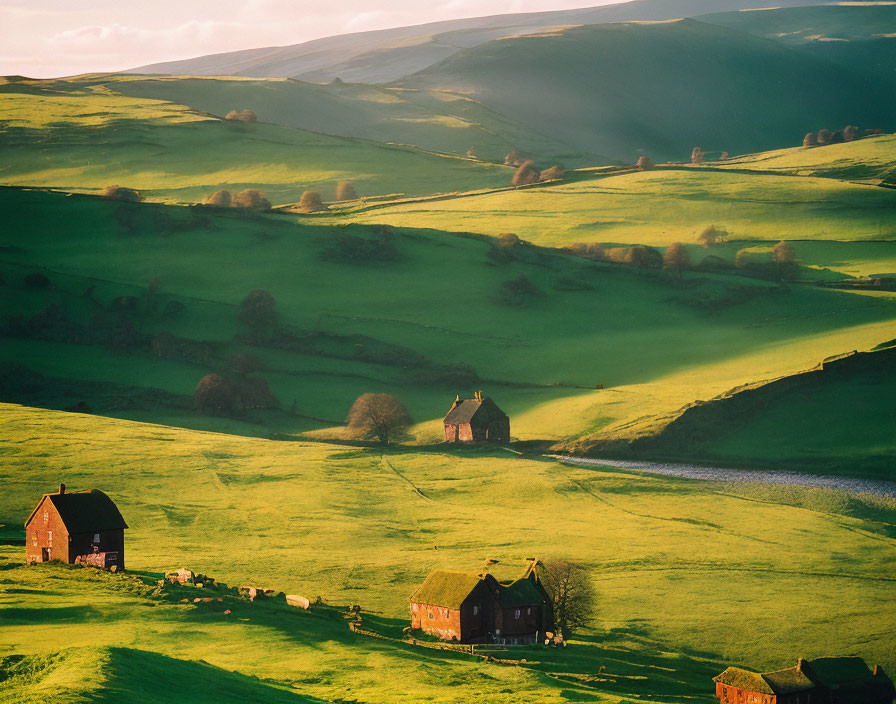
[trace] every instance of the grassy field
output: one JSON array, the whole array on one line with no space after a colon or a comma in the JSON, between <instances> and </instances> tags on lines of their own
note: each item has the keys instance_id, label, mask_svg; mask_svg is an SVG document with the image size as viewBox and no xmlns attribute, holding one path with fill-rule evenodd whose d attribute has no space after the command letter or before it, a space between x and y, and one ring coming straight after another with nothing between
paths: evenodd
<instances>
[{"instance_id":1,"label":"grassy field","mask_svg":"<svg viewBox=\"0 0 896 704\"><path fill-rule=\"evenodd\" d=\"M357 222L424 227L498 235L509 231L537 244L556 246L578 242L597 242L609 245L634 243L663 247L674 241L696 244L699 233L710 224L727 230L730 240L747 241L811 240L822 241L867 241L896 239L896 191L827 178L675 168L572 180L567 183L415 203L379 206L360 210L350 218Z\"/></svg>"},{"instance_id":2,"label":"grassy field","mask_svg":"<svg viewBox=\"0 0 896 704\"><path fill-rule=\"evenodd\" d=\"M128 96L169 100L201 111L223 116L236 106L251 107L263 121L324 133L391 143L407 144L446 154L465 156L472 146L478 159L500 163L513 148L537 155L546 160L588 165L600 163L600 157L575 153L571 148L548 138L463 95L442 91L413 90L339 82L323 85L283 79L242 79L236 78L104 76L100 78L108 89Z\"/></svg>"},{"instance_id":3,"label":"grassy field","mask_svg":"<svg viewBox=\"0 0 896 704\"><path fill-rule=\"evenodd\" d=\"M389 241L390 259L361 261L330 256L332 239L347 235L378 243L378 228L354 225L339 229L281 216L244 217L238 214L155 205L124 205L94 198L7 189L0 191L0 203L11 213L0 254L0 300L9 312L7 334L0 361L24 364L48 378L30 387L14 372L15 394L8 387L4 399L63 409L82 400L99 413L240 433L299 432L337 425L356 396L369 391L391 392L403 400L420 423L418 441L437 438L437 422L456 393L484 387L512 416L515 437L561 441L639 419L663 417L695 399L710 397L742 383L795 372L831 355L891 339L894 297L777 284L731 276L667 274L590 261L524 246L507 256L485 238L458 237L432 230L398 229ZM198 416L189 398L199 378L212 371L222 373L236 352L255 353L281 410L246 414L235 421ZM291 333L289 346L247 341L237 316L240 300L256 287L269 290L277 302L281 327ZM201 355L160 351L152 340L165 333L211 346ZM37 269L51 280L47 289L27 288L23 277ZM533 293L515 294L506 285L522 276L535 287ZM133 296L133 310L116 312L115 299Z\"/></svg>"},{"instance_id":4,"label":"grassy field","mask_svg":"<svg viewBox=\"0 0 896 704\"><path fill-rule=\"evenodd\" d=\"M687 19L659 22L588 25L495 41L460 52L395 84L404 87L461 92L528 126L589 153L603 154L630 164L645 153L655 161L687 159L693 147L736 154L799 144L807 131L857 124L892 131L892 78L860 64L839 64L778 43L724 27ZM888 32L889 23L882 22L879 32Z\"/></svg>"},{"instance_id":5,"label":"grassy field","mask_svg":"<svg viewBox=\"0 0 896 704\"><path fill-rule=\"evenodd\" d=\"M226 617L222 606L160 603L93 571L19 567L22 547L2 547L0 616L5 624L3 654L47 656L61 643L94 648L121 647L189 659L292 686L304 696L380 702L419 701L517 702L522 697L537 702L645 700L677 702L712 701L711 676L730 663L762 668L787 666L796 658L848 651L893 670L893 585L887 567L896 557L893 508L884 500L861 500L836 492L792 488L784 492L737 484L710 484L637 475L606 468L587 469L488 451L383 453L316 444L264 441L3 405L4 502L1 519L13 536L39 496L64 480L71 489L98 485L111 494L128 520L128 566L139 575L187 566L232 584L261 584L337 604L361 603L371 623L392 631L406 622L408 595L432 567L471 568L492 556L508 570L528 556L563 554L587 564L599 596L596 619L566 650L519 649L508 656L527 658L527 667L505 667L427 651L416 653L353 635L325 610L292 616L243 604ZM104 649L84 658L111 657ZM148 665L170 666L151 656ZM565 681L547 672L571 674Z\"/></svg>"},{"instance_id":6,"label":"grassy field","mask_svg":"<svg viewBox=\"0 0 896 704\"><path fill-rule=\"evenodd\" d=\"M320 191L326 201L334 198L337 181L352 180L360 197L400 193L427 194L505 185L513 174L511 168L430 153L416 148L331 136L265 122L253 123L229 121L167 101L124 96L103 84L80 81L8 81L0 86L0 107L5 115L0 127L0 184L47 187L98 194L106 185L117 184L139 189L146 199L192 203L217 190L263 189L273 203L295 202L306 188Z\"/></svg>"}]
</instances>

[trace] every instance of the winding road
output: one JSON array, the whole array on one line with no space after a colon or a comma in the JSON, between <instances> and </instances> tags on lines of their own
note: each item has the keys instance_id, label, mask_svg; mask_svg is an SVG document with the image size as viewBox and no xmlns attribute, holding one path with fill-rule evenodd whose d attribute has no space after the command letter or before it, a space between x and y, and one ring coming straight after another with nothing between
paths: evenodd
<instances>
[{"instance_id":1,"label":"winding road","mask_svg":"<svg viewBox=\"0 0 896 704\"><path fill-rule=\"evenodd\" d=\"M742 470L679 464L673 464L593 458L582 458L559 455L549 455L553 458L568 463L586 466L595 465L612 467L653 474L711 481L742 481L784 485L798 485L810 487L843 489L853 492L866 492L882 496L896 496L896 481L876 480L860 478L816 475L778 470Z\"/></svg>"}]
</instances>

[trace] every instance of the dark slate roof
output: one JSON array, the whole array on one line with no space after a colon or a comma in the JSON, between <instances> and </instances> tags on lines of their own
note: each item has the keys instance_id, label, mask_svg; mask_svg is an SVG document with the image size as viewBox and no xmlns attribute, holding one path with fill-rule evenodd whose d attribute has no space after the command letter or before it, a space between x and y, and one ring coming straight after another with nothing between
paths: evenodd
<instances>
[{"instance_id":1,"label":"dark slate roof","mask_svg":"<svg viewBox=\"0 0 896 704\"><path fill-rule=\"evenodd\" d=\"M416 590L411 598L411 602L454 609L458 609L464 601L483 578L480 574L468 572L441 570L437 570L430 573L422 585Z\"/></svg>"},{"instance_id":2,"label":"dark slate roof","mask_svg":"<svg viewBox=\"0 0 896 704\"><path fill-rule=\"evenodd\" d=\"M815 682L832 691L836 701L842 704L849 702L861 703L870 701L893 700L896 696L896 690L890 678L878 667L876 672L872 672L860 657L824 657L808 660L809 674Z\"/></svg>"},{"instance_id":3,"label":"dark slate roof","mask_svg":"<svg viewBox=\"0 0 896 704\"><path fill-rule=\"evenodd\" d=\"M112 500L102 491L94 489L84 491L47 494L43 497L52 502L69 533L87 533L128 528L120 512ZM41 501L26 521L26 525L30 523L42 502Z\"/></svg>"},{"instance_id":4,"label":"dark slate roof","mask_svg":"<svg viewBox=\"0 0 896 704\"><path fill-rule=\"evenodd\" d=\"M508 584L502 584L497 596L498 600L502 607L509 608L514 607L538 605L544 601L544 596L529 579L520 579Z\"/></svg>"},{"instance_id":5,"label":"dark slate roof","mask_svg":"<svg viewBox=\"0 0 896 704\"><path fill-rule=\"evenodd\" d=\"M481 410L487 417L483 420L487 423L489 419L506 417L506 414L488 397L484 397L481 401L474 399L463 399L449 411L444 420L445 423L456 424L463 424L472 422L473 418Z\"/></svg>"},{"instance_id":6,"label":"dark slate roof","mask_svg":"<svg viewBox=\"0 0 896 704\"><path fill-rule=\"evenodd\" d=\"M829 688L833 688L847 683L864 681L873 678L872 672L862 658L856 657L823 657L812 659L808 661L813 680Z\"/></svg>"},{"instance_id":7,"label":"dark slate roof","mask_svg":"<svg viewBox=\"0 0 896 704\"><path fill-rule=\"evenodd\" d=\"M757 692L765 694L786 694L812 688L815 684L796 667L789 668L767 673L758 673L736 667L730 667L713 679L717 682L749 691Z\"/></svg>"}]
</instances>

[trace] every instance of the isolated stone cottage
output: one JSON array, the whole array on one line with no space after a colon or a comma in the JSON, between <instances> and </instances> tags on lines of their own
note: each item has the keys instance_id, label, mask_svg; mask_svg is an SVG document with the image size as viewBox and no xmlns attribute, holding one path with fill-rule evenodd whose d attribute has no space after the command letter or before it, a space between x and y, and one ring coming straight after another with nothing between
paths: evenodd
<instances>
[{"instance_id":1,"label":"isolated stone cottage","mask_svg":"<svg viewBox=\"0 0 896 704\"><path fill-rule=\"evenodd\" d=\"M896 699L896 691L892 682L878 664L872 671L860 657L824 657L808 660L800 658L794 667L767 673L758 673L735 667L730 667L714 678L719 704L892 704Z\"/></svg>"},{"instance_id":2,"label":"isolated stone cottage","mask_svg":"<svg viewBox=\"0 0 896 704\"><path fill-rule=\"evenodd\" d=\"M68 493L64 484L60 484L58 492L44 495L25 523L26 533L26 563L45 562L53 560L75 564L85 564L105 568L124 569L124 531L128 527L114 502L103 492L96 489Z\"/></svg>"},{"instance_id":3,"label":"isolated stone cottage","mask_svg":"<svg viewBox=\"0 0 896 704\"><path fill-rule=\"evenodd\" d=\"M553 615L550 600L538 576L533 562L521 578L501 583L492 574L441 570L433 571L411 597L412 627L444 640L462 643L497 643L510 645L532 643L544 637L545 632L553 629Z\"/></svg>"},{"instance_id":4,"label":"isolated stone cottage","mask_svg":"<svg viewBox=\"0 0 896 704\"><path fill-rule=\"evenodd\" d=\"M508 417L491 398L483 397L481 391L477 391L472 399L460 399L459 394L444 419L445 434L447 442L508 442L510 438L510 422Z\"/></svg>"}]
</instances>

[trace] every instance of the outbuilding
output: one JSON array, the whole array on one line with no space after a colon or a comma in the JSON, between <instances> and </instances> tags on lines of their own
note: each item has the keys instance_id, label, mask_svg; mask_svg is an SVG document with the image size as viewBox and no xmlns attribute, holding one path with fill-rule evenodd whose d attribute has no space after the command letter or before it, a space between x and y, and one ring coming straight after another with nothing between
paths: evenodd
<instances>
[{"instance_id":1,"label":"outbuilding","mask_svg":"<svg viewBox=\"0 0 896 704\"><path fill-rule=\"evenodd\" d=\"M487 572L473 572L438 570L431 572L411 598L411 627L444 640L465 643L497 643L515 645L535 642L553 628L553 615L550 600L537 574L534 560L520 578L501 582Z\"/></svg>"},{"instance_id":2,"label":"outbuilding","mask_svg":"<svg viewBox=\"0 0 896 704\"><path fill-rule=\"evenodd\" d=\"M460 399L459 394L444 419L445 437L448 442L510 442L510 422L508 417L490 397L483 397L482 391L477 391L472 399Z\"/></svg>"},{"instance_id":3,"label":"outbuilding","mask_svg":"<svg viewBox=\"0 0 896 704\"><path fill-rule=\"evenodd\" d=\"M105 568L124 569L124 531L128 527L114 502L102 491L95 489L67 493L65 484L60 484L58 492L44 495L25 523L26 533L26 563L57 561L72 564L85 564Z\"/></svg>"},{"instance_id":4,"label":"outbuilding","mask_svg":"<svg viewBox=\"0 0 896 704\"><path fill-rule=\"evenodd\" d=\"M860 657L823 657L808 660L801 657L794 667L765 673L759 673L737 667L730 667L714 678L719 704L892 704L896 699L896 692L892 681L877 664L872 671Z\"/></svg>"}]
</instances>

